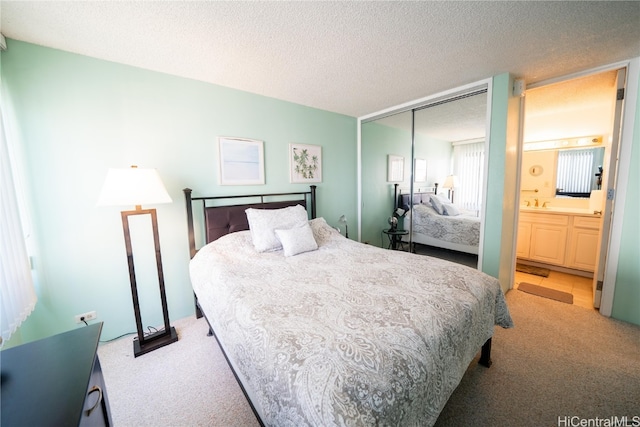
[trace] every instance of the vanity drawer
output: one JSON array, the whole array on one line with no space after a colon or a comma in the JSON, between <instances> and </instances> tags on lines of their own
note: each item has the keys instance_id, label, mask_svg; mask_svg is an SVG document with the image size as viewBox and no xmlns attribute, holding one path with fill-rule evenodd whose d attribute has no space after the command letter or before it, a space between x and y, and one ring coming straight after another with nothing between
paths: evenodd
<instances>
[{"instance_id":1,"label":"vanity drawer","mask_svg":"<svg viewBox=\"0 0 640 427\"><path fill-rule=\"evenodd\" d=\"M573 226L582 228L599 229L600 227L601 217L591 217L575 216L573 220Z\"/></svg>"},{"instance_id":2,"label":"vanity drawer","mask_svg":"<svg viewBox=\"0 0 640 427\"><path fill-rule=\"evenodd\" d=\"M569 216L565 215L551 214L539 213L535 213L531 215L533 215L533 219L531 222L543 224L554 225L567 226L569 223Z\"/></svg>"}]
</instances>

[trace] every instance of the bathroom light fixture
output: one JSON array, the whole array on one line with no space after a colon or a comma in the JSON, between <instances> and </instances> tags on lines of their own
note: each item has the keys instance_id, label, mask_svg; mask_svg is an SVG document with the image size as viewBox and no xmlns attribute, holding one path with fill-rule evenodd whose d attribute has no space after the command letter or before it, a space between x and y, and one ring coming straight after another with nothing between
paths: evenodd
<instances>
[{"instance_id":1,"label":"bathroom light fixture","mask_svg":"<svg viewBox=\"0 0 640 427\"><path fill-rule=\"evenodd\" d=\"M156 209L142 209L141 204L155 204L168 203L172 201L155 169L146 169L133 166L128 169L109 169L98 202L98 206L134 205L136 210L122 211L121 213L129 271L131 289L138 336L133 340L134 356L136 357L177 341L178 337L174 327L170 326L168 312L161 258L157 220ZM156 263L164 322L164 329L145 336L142 325L129 225L129 216L150 215L155 247Z\"/></svg>"}]
</instances>

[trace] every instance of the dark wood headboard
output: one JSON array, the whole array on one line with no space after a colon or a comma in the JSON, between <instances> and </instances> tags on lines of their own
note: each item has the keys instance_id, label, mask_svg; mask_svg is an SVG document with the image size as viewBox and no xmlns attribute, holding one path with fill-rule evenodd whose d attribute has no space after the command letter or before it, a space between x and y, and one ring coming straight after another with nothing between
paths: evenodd
<instances>
[{"instance_id":1,"label":"dark wood headboard","mask_svg":"<svg viewBox=\"0 0 640 427\"><path fill-rule=\"evenodd\" d=\"M278 209L299 204L306 207L312 219L316 218L316 186L312 185L309 192L278 193L251 195L192 197L192 190L188 188L183 189L186 203L190 258L194 257L197 251L195 240L193 213L193 201L202 201L202 206L204 217L206 244L230 233L249 229L248 221L246 215L245 210L249 208L264 209ZM212 206L209 204L217 202L229 203L236 199L244 199L249 203Z\"/></svg>"},{"instance_id":2,"label":"dark wood headboard","mask_svg":"<svg viewBox=\"0 0 640 427\"><path fill-rule=\"evenodd\" d=\"M411 204L411 195L408 193L403 193L399 189L398 184L395 184L394 210L399 207L406 211L408 210ZM413 205L417 204L426 203L429 201L429 195L437 194L438 190L438 184L436 183L434 187L430 188L426 187L430 190L421 192L419 188L417 192L414 191L413 196Z\"/></svg>"}]
</instances>

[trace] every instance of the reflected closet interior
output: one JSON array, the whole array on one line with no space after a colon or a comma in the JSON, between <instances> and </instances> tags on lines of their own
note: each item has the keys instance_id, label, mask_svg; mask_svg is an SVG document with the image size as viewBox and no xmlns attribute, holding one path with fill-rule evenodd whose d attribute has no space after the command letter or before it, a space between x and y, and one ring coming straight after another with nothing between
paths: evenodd
<instances>
[{"instance_id":1,"label":"reflected closet interior","mask_svg":"<svg viewBox=\"0 0 640 427\"><path fill-rule=\"evenodd\" d=\"M487 88L483 86L443 98L431 100L412 108L372 118L361 124L361 165L362 187L361 242L391 249L405 250L446 259L477 268L478 260L486 162Z\"/></svg>"}]
</instances>

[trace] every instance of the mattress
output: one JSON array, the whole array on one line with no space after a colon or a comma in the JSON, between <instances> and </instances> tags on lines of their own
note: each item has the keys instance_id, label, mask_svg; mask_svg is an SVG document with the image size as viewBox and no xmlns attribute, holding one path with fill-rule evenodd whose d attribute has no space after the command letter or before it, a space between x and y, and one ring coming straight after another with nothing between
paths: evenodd
<instances>
[{"instance_id":1,"label":"mattress","mask_svg":"<svg viewBox=\"0 0 640 427\"><path fill-rule=\"evenodd\" d=\"M513 325L498 281L494 278L464 266L433 258L366 245L345 238L320 218L310 221L319 249L286 258L281 250L259 253L254 249L249 230L228 234L200 249L189 265L192 285L201 307L261 419L267 425L284 426L395 425L433 425L443 407L482 345L492 336L495 325L507 328Z\"/></svg>"}]
</instances>

